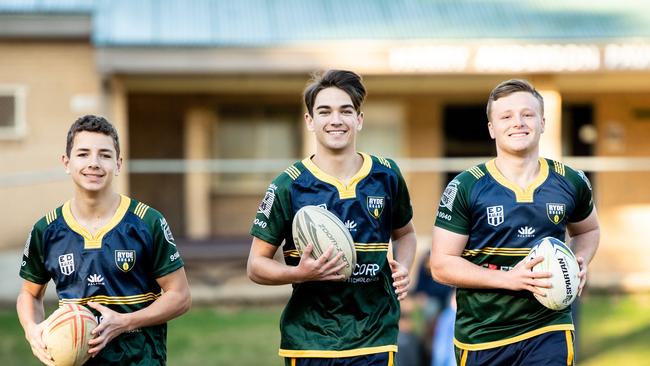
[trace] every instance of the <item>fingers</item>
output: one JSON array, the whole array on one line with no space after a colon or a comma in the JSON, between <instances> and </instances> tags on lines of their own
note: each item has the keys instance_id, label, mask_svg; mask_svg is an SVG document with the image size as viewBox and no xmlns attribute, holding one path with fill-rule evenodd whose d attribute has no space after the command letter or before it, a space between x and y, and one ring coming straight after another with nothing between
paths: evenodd
<instances>
[{"instance_id":1,"label":"fingers","mask_svg":"<svg viewBox=\"0 0 650 366\"><path fill-rule=\"evenodd\" d=\"M532 259L532 260L526 263L525 263L524 267L527 269L531 270L538 264L542 262L543 262L544 258L543 256L539 256Z\"/></svg>"},{"instance_id":2,"label":"fingers","mask_svg":"<svg viewBox=\"0 0 650 366\"><path fill-rule=\"evenodd\" d=\"M401 301L407 297L409 287L410 283L410 279L409 274L407 269L394 259L389 260L389 265L391 269L393 281L393 286L398 300Z\"/></svg>"}]
</instances>

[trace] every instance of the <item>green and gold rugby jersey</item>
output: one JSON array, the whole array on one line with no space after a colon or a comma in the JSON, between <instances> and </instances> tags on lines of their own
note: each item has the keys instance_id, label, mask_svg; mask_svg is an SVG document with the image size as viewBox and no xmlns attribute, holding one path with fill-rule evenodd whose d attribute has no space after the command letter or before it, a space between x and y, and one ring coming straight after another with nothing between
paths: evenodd
<instances>
[{"instance_id":1,"label":"green and gold rugby jersey","mask_svg":"<svg viewBox=\"0 0 650 366\"><path fill-rule=\"evenodd\" d=\"M301 257L292 239L291 229L293 217L300 208L307 205L321 206L333 213L346 225L355 243L357 262L353 275L345 282L323 281L294 284L292 295L281 317L281 346L279 354L284 357L314 357L337 358L392 351L397 351L398 322L400 311L398 301L394 292L387 254L392 231L406 225L413 216L408 191L399 169L392 160L362 154L364 161L362 167L347 185L322 171L308 158L289 167L271 183L260 205L251 230L251 235L279 247L284 241L283 250L285 262L292 266L297 266Z\"/></svg>"},{"instance_id":2,"label":"green and gold rugby jersey","mask_svg":"<svg viewBox=\"0 0 650 366\"><path fill-rule=\"evenodd\" d=\"M497 170L494 160L469 169L455 177L444 190L437 214L435 226L469 237L462 257L477 265L496 270L509 270L527 255L535 241L546 236L551 236L564 241L567 223L578 222L587 218L593 209L591 186L584 174L552 160L539 159L540 173L527 189L522 189L509 181ZM511 291L496 289L464 289L457 289L458 312L455 327L455 345L461 349L474 350L488 349L520 341L549 331L574 329L570 308L559 311L550 310L540 304L529 291Z\"/></svg>"},{"instance_id":3,"label":"green and gold rugby jersey","mask_svg":"<svg viewBox=\"0 0 650 366\"><path fill-rule=\"evenodd\" d=\"M55 284L60 304L69 303L85 304L90 301L102 304L120 313L133 312L148 306L160 296L162 290L155 280L183 267L183 262L179 255L170 229L164 217L157 211L142 203L122 195L120 205L110 222L93 235L80 225L72 215L69 202L49 213L35 224L26 243L20 273L21 278L39 284L45 284L52 280ZM164 365L166 361L166 323L134 330L120 335L114 339L95 357L90 359L85 365Z\"/></svg>"}]
</instances>

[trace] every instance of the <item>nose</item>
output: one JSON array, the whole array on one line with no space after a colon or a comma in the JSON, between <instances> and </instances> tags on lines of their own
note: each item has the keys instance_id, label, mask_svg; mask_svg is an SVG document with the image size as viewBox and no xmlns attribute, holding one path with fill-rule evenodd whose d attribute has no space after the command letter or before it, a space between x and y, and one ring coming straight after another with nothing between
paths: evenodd
<instances>
[{"instance_id":1,"label":"nose","mask_svg":"<svg viewBox=\"0 0 650 366\"><path fill-rule=\"evenodd\" d=\"M341 124L342 122L341 114L339 112L335 111L333 113L332 111L330 123L333 124Z\"/></svg>"},{"instance_id":2,"label":"nose","mask_svg":"<svg viewBox=\"0 0 650 366\"><path fill-rule=\"evenodd\" d=\"M88 167L91 168L98 168L99 166L99 158L97 154L90 154L90 156L88 160Z\"/></svg>"}]
</instances>

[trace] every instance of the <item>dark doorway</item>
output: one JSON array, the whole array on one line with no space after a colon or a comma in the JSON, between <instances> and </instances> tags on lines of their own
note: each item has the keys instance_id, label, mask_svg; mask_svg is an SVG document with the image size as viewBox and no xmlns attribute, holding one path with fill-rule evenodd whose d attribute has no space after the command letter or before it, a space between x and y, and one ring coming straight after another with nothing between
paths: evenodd
<instances>
[{"instance_id":1,"label":"dark doorway","mask_svg":"<svg viewBox=\"0 0 650 366\"><path fill-rule=\"evenodd\" d=\"M443 108L443 129L445 138L444 157L465 157L488 156L494 156L495 152L494 144L488 133L486 112L484 104L449 104ZM459 172L447 172L445 184L454 178Z\"/></svg>"}]
</instances>

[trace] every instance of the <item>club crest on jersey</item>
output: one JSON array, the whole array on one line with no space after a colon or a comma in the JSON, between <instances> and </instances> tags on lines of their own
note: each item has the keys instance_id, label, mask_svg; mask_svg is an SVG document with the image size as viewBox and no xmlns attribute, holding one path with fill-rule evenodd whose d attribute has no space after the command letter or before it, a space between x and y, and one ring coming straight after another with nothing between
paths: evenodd
<instances>
[{"instance_id":1,"label":"club crest on jersey","mask_svg":"<svg viewBox=\"0 0 650 366\"><path fill-rule=\"evenodd\" d=\"M499 225L504 222L504 210L502 205L497 205L499 206L491 206L487 207L487 220L488 224L495 227Z\"/></svg>"},{"instance_id":2,"label":"club crest on jersey","mask_svg":"<svg viewBox=\"0 0 650 366\"><path fill-rule=\"evenodd\" d=\"M265 215L267 219L269 219L272 206L274 202L275 198L275 191L277 188L277 186L273 184L270 184L265 193L265 195L260 204L257 213L261 213Z\"/></svg>"},{"instance_id":3,"label":"club crest on jersey","mask_svg":"<svg viewBox=\"0 0 650 366\"><path fill-rule=\"evenodd\" d=\"M176 246L171 230L165 218L161 218L160 221L161 228L163 232L165 238L168 243L174 246Z\"/></svg>"},{"instance_id":4,"label":"club crest on jersey","mask_svg":"<svg viewBox=\"0 0 650 366\"><path fill-rule=\"evenodd\" d=\"M372 196L368 196L367 199L367 209L370 214L376 219L378 219L381 215L383 211L385 204L385 197Z\"/></svg>"},{"instance_id":5,"label":"club crest on jersey","mask_svg":"<svg viewBox=\"0 0 650 366\"><path fill-rule=\"evenodd\" d=\"M62 274L67 275L68 275L72 274L75 270L74 257L72 253L68 253L61 255L58 257L58 261L60 269Z\"/></svg>"},{"instance_id":6,"label":"club crest on jersey","mask_svg":"<svg viewBox=\"0 0 650 366\"><path fill-rule=\"evenodd\" d=\"M458 190L457 188L460 183L458 180L454 179L448 184L441 197L440 206L447 208L450 212L453 211L453 204L455 200Z\"/></svg>"},{"instance_id":7,"label":"club crest on jersey","mask_svg":"<svg viewBox=\"0 0 650 366\"><path fill-rule=\"evenodd\" d=\"M566 210L565 209L565 204L559 203L548 203L546 204L547 212L547 216L552 223L556 224L560 223L564 218Z\"/></svg>"},{"instance_id":8,"label":"club crest on jersey","mask_svg":"<svg viewBox=\"0 0 650 366\"><path fill-rule=\"evenodd\" d=\"M129 272L134 266L136 259L136 254L135 250L115 250L115 264L121 271L125 272Z\"/></svg>"}]
</instances>

